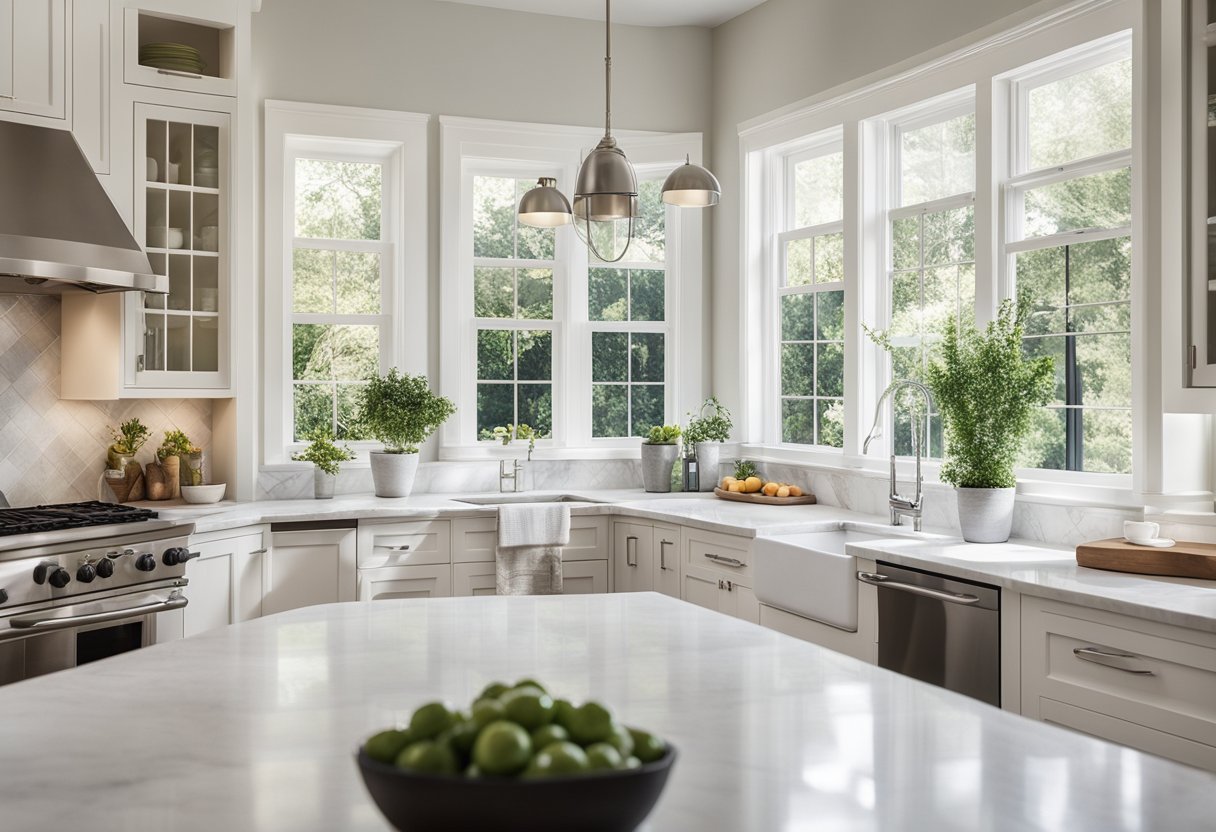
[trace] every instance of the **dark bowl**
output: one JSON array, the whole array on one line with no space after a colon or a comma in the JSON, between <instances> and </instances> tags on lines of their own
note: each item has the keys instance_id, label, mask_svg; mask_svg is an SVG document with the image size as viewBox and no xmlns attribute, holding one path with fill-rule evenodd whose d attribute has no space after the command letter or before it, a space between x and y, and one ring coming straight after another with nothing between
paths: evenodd
<instances>
[{"instance_id":1,"label":"dark bowl","mask_svg":"<svg viewBox=\"0 0 1216 832\"><path fill-rule=\"evenodd\" d=\"M356 758L365 785L377 806L393 826L402 832L451 832L455 830L509 832L632 832L647 817L663 791L677 752L670 745L660 760L633 769L547 779L471 778L415 773L373 760L360 748Z\"/></svg>"}]
</instances>

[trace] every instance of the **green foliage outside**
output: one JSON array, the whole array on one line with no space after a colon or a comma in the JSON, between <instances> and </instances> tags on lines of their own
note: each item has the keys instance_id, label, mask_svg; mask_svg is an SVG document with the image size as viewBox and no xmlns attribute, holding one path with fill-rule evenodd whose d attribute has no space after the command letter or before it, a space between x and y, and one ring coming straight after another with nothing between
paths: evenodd
<instances>
[{"instance_id":1,"label":"green foliage outside","mask_svg":"<svg viewBox=\"0 0 1216 832\"><path fill-rule=\"evenodd\" d=\"M701 442L725 442L729 440L733 425L729 409L722 405L715 395L705 400L698 413L687 413L688 421L683 433L686 444L694 446Z\"/></svg>"},{"instance_id":2,"label":"green foliage outside","mask_svg":"<svg viewBox=\"0 0 1216 832\"><path fill-rule=\"evenodd\" d=\"M117 428L110 427L111 436L113 441L112 448L115 452L125 455L135 455L151 436L151 431L137 418L133 418L124 422Z\"/></svg>"},{"instance_id":3,"label":"green foliage outside","mask_svg":"<svg viewBox=\"0 0 1216 832\"><path fill-rule=\"evenodd\" d=\"M658 425L651 427L644 442L646 444L675 444L679 441L681 434L681 428L677 425Z\"/></svg>"},{"instance_id":4,"label":"green foliage outside","mask_svg":"<svg viewBox=\"0 0 1216 832\"><path fill-rule=\"evenodd\" d=\"M319 469L329 475L336 476L340 470L340 463L354 459L355 455L347 445L339 446L334 443L332 434L325 430L318 430L309 437L309 446L302 452L294 454L292 458L298 461L311 462Z\"/></svg>"},{"instance_id":5,"label":"green foliage outside","mask_svg":"<svg viewBox=\"0 0 1216 832\"><path fill-rule=\"evenodd\" d=\"M182 457L200 453L201 449L194 445L183 431L176 429L165 432L163 441L157 450L156 455L159 461L171 456Z\"/></svg>"},{"instance_id":6,"label":"green foliage outside","mask_svg":"<svg viewBox=\"0 0 1216 832\"><path fill-rule=\"evenodd\" d=\"M383 443L385 452L394 454L417 453L419 445L437 429L454 413L456 408L450 400L432 392L425 375L401 375L394 366L386 376L372 375L359 392L361 420L367 434Z\"/></svg>"}]
</instances>

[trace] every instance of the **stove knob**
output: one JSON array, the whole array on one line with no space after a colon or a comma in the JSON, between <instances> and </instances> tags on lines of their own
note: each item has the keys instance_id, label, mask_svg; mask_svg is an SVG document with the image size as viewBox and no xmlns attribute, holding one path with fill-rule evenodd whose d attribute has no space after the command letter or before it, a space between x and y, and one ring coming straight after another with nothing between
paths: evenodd
<instances>
[{"instance_id":1,"label":"stove knob","mask_svg":"<svg viewBox=\"0 0 1216 832\"><path fill-rule=\"evenodd\" d=\"M195 552L191 552L187 549L182 547L173 547L166 550L163 555L163 563L167 566L173 566L186 563L188 560L199 557L199 553Z\"/></svg>"},{"instance_id":2,"label":"stove knob","mask_svg":"<svg viewBox=\"0 0 1216 832\"><path fill-rule=\"evenodd\" d=\"M55 588L64 588L71 582L71 575L69 571L62 567L57 567L51 573L49 577L49 583Z\"/></svg>"},{"instance_id":3,"label":"stove knob","mask_svg":"<svg viewBox=\"0 0 1216 832\"><path fill-rule=\"evenodd\" d=\"M97 576L97 570L92 564L84 563L79 566L76 575L76 580L82 583L91 583Z\"/></svg>"},{"instance_id":4,"label":"stove knob","mask_svg":"<svg viewBox=\"0 0 1216 832\"><path fill-rule=\"evenodd\" d=\"M150 553L140 554L136 559L135 566L137 570L145 572L152 572L156 567L156 561L154 555Z\"/></svg>"},{"instance_id":5,"label":"stove knob","mask_svg":"<svg viewBox=\"0 0 1216 832\"><path fill-rule=\"evenodd\" d=\"M105 578L111 577L114 573L114 562L110 558L106 557L100 560L96 565L96 573L98 577Z\"/></svg>"},{"instance_id":6,"label":"stove knob","mask_svg":"<svg viewBox=\"0 0 1216 832\"><path fill-rule=\"evenodd\" d=\"M62 577L55 577L62 571L69 581L71 576L54 561L43 561L36 566L33 575L33 579L36 584L41 585L46 583L49 576L53 586L60 587L66 585L67 581ZM57 580L63 583L56 583Z\"/></svg>"}]
</instances>

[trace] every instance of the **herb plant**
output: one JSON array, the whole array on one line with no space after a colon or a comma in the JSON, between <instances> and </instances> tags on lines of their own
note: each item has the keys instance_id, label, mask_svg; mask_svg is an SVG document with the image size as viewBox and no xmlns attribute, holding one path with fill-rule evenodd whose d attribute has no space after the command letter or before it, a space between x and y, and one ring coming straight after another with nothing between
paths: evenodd
<instances>
[{"instance_id":1,"label":"herb plant","mask_svg":"<svg viewBox=\"0 0 1216 832\"><path fill-rule=\"evenodd\" d=\"M516 425L510 424L493 428L492 430L482 430L479 439L500 442L505 446L515 439L529 441L530 448L535 448L535 440L546 438L540 432L523 423Z\"/></svg>"},{"instance_id":2,"label":"herb plant","mask_svg":"<svg viewBox=\"0 0 1216 832\"><path fill-rule=\"evenodd\" d=\"M347 445L337 446L329 430L322 428L311 433L308 437L310 443L304 451L293 455L294 460L314 463L317 468L329 475L338 475L340 468L340 463L354 459L355 455Z\"/></svg>"},{"instance_id":3,"label":"herb plant","mask_svg":"<svg viewBox=\"0 0 1216 832\"><path fill-rule=\"evenodd\" d=\"M746 459L740 459L735 462L734 477L738 480L744 480L754 476L758 476L758 470L756 464Z\"/></svg>"},{"instance_id":4,"label":"herb plant","mask_svg":"<svg viewBox=\"0 0 1216 832\"><path fill-rule=\"evenodd\" d=\"M681 428L677 425L660 425L651 427L645 444L661 444L668 445L677 443L681 435Z\"/></svg>"},{"instance_id":5,"label":"herb plant","mask_svg":"<svg viewBox=\"0 0 1216 832\"><path fill-rule=\"evenodd\" d=\"M110 428L113 443L112 448L116 453L126 455L135 455L151 436L151 431L143 424L139 418L133 418L124 422L117 428Z\"/></svg>"},{"instance_id":6,"label":"herb plant","mask_svg":"<svg viewBox=\"0 0 1216 832\"><path fill-rule=\"evenodd\" d=\"M386 376L371 376L360 392L361 424L368 434L384 444L384 452L395 454L412 454L418 452L418 447L455 412L455 405L447 398L432 392L425 375L410 376L401 374L393 367Z\"/></svg>"},{"instance_id":7,"label":"herb plant","mask_svg":"<svg viewBox=\"0 0 1216 832\"><path fill-rule=\"evenodd\" d=\"M182 457L200 453L201 449L194 445L186 435L179 428L165 432L164 438L156 453L157 459L162 460L172 456Z\"/></svg>"},{"instance_id":8,"label":"herb plant","mask_svg":"<svg viewBox=\"0 0 1216 832\"><path fill-rule=\"evenodd\" d=\"M689 413L687 426L683 434L686 443L693 445L702 442L723 442L728 441L733 424L729 410L714 396L704 401L698 414Z\"/></svg>"}]
</instances>

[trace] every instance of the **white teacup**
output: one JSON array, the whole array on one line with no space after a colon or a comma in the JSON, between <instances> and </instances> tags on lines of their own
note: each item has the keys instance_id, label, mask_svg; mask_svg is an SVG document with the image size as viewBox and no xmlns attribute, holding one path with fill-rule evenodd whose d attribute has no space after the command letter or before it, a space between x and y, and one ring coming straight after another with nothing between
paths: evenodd
<instances>
[{"instance_id":1,"label":"white teacup","mask_svg":"<svg viewBox=\"0 0 1216 832\"><path fill-rule=\"evenodd\" d=\"M1124 537L1128 540L1135 543L1141 543L1155 540L1159 537L1160 527L1158 523L1146 521L1141 522L1135 521L1125 521L1123 525Z\"/></svg>"}]
</instances>

